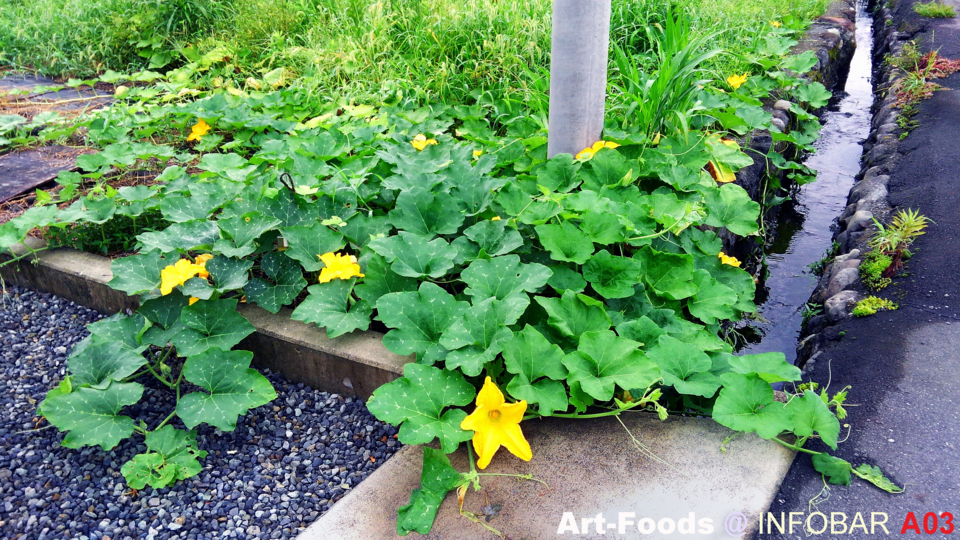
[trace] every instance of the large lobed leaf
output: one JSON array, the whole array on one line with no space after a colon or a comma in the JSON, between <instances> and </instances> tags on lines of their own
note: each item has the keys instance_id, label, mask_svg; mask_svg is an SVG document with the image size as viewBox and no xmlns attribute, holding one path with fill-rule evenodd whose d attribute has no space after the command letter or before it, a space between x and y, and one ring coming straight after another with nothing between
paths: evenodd
<instances>
[{"instance_id":1,"label":"large lobed leaf","mask_svg":"<svg viewBox=\"0 0 960 540\"><path fill-rule=\"evenodd\" d=\"M404 376L377 389L368 402L368 409L379 420L400 426L399 439L406 444L427 444L437 437L445 454L453 452L461 442L471 439L474 433L460 429L460 424L467 415L463 410L446 408L468 405L476 395L476 389L457 372L409 362L404 368Z\"/></svg>"},{"instance_id":2,"label":"large lobed leaf","mask_svg":"<svg viewBox=\"0 0 960 540\"><path fill-rule=\"evenodd\" d=\"M187 358L182 372L186 380L208 391L206 392L194 392L186 395L177 403L176 413L190 430L201 423L207 423L225 431L232 431L236 426L237 418L251 409L265 404L276 398L276 393L269 381L257 371L249 367L254 354L246 351L228 351L214 348L200 354Z\"/></svg>"}]
</instances>

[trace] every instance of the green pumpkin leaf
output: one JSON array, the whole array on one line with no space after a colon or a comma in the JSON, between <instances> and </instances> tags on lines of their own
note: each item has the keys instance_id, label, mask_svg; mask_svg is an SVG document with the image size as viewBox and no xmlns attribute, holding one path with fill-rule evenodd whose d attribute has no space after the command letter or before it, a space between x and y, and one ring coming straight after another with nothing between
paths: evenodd
<instances>
[{"instance_id":1,"label":"green pumpkin leaf","mask_svg":"<svg viewBox=\"0 0 960 540\"><path fill-rule=\"evenodd\" d=\"M583 187L589 190L598 191L605 186L618 186L624 178L634 170L639 169L637 162L630 162L616 150L604 148L600 150L581 168L580 175L583 180Z\"/></svg>"},{"instance_id":2,"label":"green pumpkin leaf","mask_svg":"<svg viewBox=\"0 0 960 540\"><path fill-rule=\"evenodd\" d=\"M249 271L253 264L253 260L247 260L228 257L218 255L206 262L205 267L209 274L214 284L215 289L219 292L224 292L242 289L248 282Z\"/></svg>"},{"instance_id":3,"label":"green pumpkin leaf","mask_svg":"<svg viewBox=\"0 0 960 540\"><path fill-rule=\"evenodd\" d=\"M403 537L410 532L417 532L424 535L429 533L441 504L448 492L456 487L460 481L460 473L452 467L448 457L440 450L423 447L423 464L421 478L421 487L413 490L408 504L399 508L397 522L397 534Z\"/></svg>"},{"instance_id":4,"label":"green pumpkin leaf","mask_svg":"<svg viewBox=\"0 0 960 540\"><path fill-rule=\"evenodd\" d=\"M259 212L249 212L240 215L218 220L217 223L221 230L228 235L233 242L233 248L238 249L247 246L252 246L265 233L278 227L282 223L277 218L265 216Z\"/></svg>"},{"instance_id":5,"label":"green pumpkin leaf","mask_svg":"<svg viewBox=\"0 0 960 540\"><path fill-rule=\"evenodd\" d=\"M126 293L133 296L153 291L160 287L161 280L160 273L169 263L158 251L135 255L113 260L111 264L112 279L107 284L112 288Z\"/></svg>"},{"instance_id":6,"label":"green pumpkin leaf","mask_svg":"<svg viewBox=\"0 0 960 540\"><path fill-rule=\"evenodd\" d=\"M166 220L177 223L206 219L209 215L211 211L200 198L194 197L170 196L161 199L159 205L161 212Z\"/></svg>"},{"instance_id":7,"label":"green pumpkin leaf","mask_svg":"<svg viewBox=\"0 0 960 540\"><path fill-rule=\"evenodd\" d=\"M757 375L743 375L735 373L724 373L720 378L723 387L720 392L713 409L713 418L720 424L736 431L755 432L761 437L767 439L775 437L785 430L791 429L790 415L781 403L775 402L772 386Z\"/></svg>"},{"instance_id":8,"label":"green pumpkin leaf","mask_svg":"<svg viewBox=\"0 0 960 540\"><path fill-rule=\"evenodd\" d=\"M573 262L577 264L584 264L594 253L593 243L587 235L570 222L565 221L561 224L539 225L535 227L538 237L546 250L550 252L551 258L558 261Z\"/></svg>"},{"instance_id":9,"label":"green pumpkin leaf","mask_svg":"<svg viewBox=\"0 0 960 540\"><path fill-rule=\"evenodd\" d=\"M315 324L319 327L326 328L327 337L332 338L357 330L368 330L372 314L372 307L366 301L362 300L350 306L348 301L356 279L346 280L336 279L327 283L322 283L308 288L309 295L294 311L291 316L292 319Z\"/></svg>"},{"instance_id":10,"label":"green pumpkin leaf","mask_svg":"<svg viewBox=\"0 0 960 540\"><path fill-rule=\"evenodd\" d=\"M198 460L206 456L208 452L199 450L196 440L197 432L179 430L167 425L146 435L145 442L149 452L136 455L121 467L121 471L130 487L141 491L147 484L156 489L167 487L178 481L197 475L203 470Z\"/></svg>"},{"instance_id":11,"label":"green pumpkin leaf","mask_svg":"<svg viewBox=\"0 0 960 540\"><path fill-rule=\"evenodd\" d=\"M800 437L809 437L816 431L823 442L831 448L836 450L840 427L838 419L823 400L813 390L807 390L802 397L796 397L790 400L786 407L795 434Z\"/></svg>"},{"instance_id":12,"label":"green pumpkin leaf","mask_svg":"<svg viewBox=\"0 0 960 540\"><path fill-rule=\"evenodd\" d=\"M834 457L824 453L812 455L812 462L815 469L827 477L828 482L835 485L850 485L851 479L852 465L843 459Z\"/></svg>"},{"instance_id":13,"label":"green pumpkin leaf","mask_svg":"<svg viewBox=\"0 0 960 540\"><path fill-rule=\"evenodd\" d=\"M202 300L182 309L181 322L187 327L172 340L181 356L193 356L198 355L212 348L219 348L225 351L230 350L247 336L255 331L255 327L236 311L238 299Z\"/></svg>"},{"instance_id":14,"label":"green pumpkin leaf","mask_svg":"<svg viewBox=\"0 0 960 540\"><path fill-rule=\"evenodd\" d=\"M515 323L523 313L529 304L529 297L512 296L500 301L493 297L488 297L469 308L445 330L440 340L440 345L449 350L446 360L447 369L460 369L466 376L478 376L486 363L494 361L502 349L504 343L512 337L513 333L507 326Z\"/></svg>"},{"instance_id":15,"label":"green pumpkin leaf","mask_svg":"<svg viewBox=\"0 0 960 540\"><path fill-rule=\"evenodd\" d=\"M491 297L501 300L511 297L526 297L525 292L534 292L545 285L552 274L551 270L545 266L536 263L526 264L521 264L519 256L513 255L509 255L486 260L479 260L475 261L461 273L461 278L467 285L464 293L471 296L476 300Z\"/></svg>"},{"instance_id":16,"label":"green pumpkin leaf","mask_svg":"<svg viewBox=\"0 0 960 540\"><path fill-rule=\"evenodd\" d=\"M371 240L376 237L388 235L392 231L392 226L389 219L385 216L368 216L364 214L355 214L345 225L340 228L341 233L349 240L358 247L362 248Z\"/></svg>"},{"instance_id":17,"label":"green pumpkin leaf","mask_svg":"<svg viewBox=\"0 0 960 540\"><path fill-rule=\"evenodd\" d=\"M765 353L730 357L727 362L733 372L747 375L754 373L768 383L801 381L801 371L798 367L788 363L783 353L777 352Z\"/></svg>"},{"instance_id":18,"label":"green pumpkin leaf","mask_svg":"<svg viewBox=\"0 0 960 540\"><path fill-rule=\"evenodd\" d=\"M394 353L402 355L416 354L419 362L431 364L445 355L446 351L440 344L441 335L470 305L466 302L457 302L455 298L440 287L432 283L426 282L421 284L417 292L398 292L386 294L380 297L377 303L378 314L382 322L391 329L383 338L383 344Z\"/></svg>"},{"instance_id":19,"label":"green pumpkin leaf","mask_svg":"<svg viewBox=\"0 0 960 540\"><path fill-rule=\"evenodd\" d=\"M871 483L883 490L893 494L902 493L905 489L896 485L885 476L880 468L875 466L871 466L867 464L862 464L856 468L852 472L862 479Z\"/></svg>"},{"instance_id":20,"label":"green pumpkin leaf","mask_svg":"<svg viewBox=\"0 0 960 540\"><path fill-rule=\"evenodd\" d=\"M182 309L188 305L188 297L176 292L148 300L142 303L138 311L153 323L143 335L141 343L164 347L178 334L186 328L180 321Z\"/></svg>"},{"instance_id":21,"label":"green pumpkin leaf","mask_svg":"<svg viewBox=\"0 0 960 540\"><path fill-rule=\"evenodd\" d=\"M249 368L254 353L246 351L231 351L213 348L197 355L190 355L184 364L183 373L184 379L210 392L193 392L183 397L177 404L176 413L189 430L203 422L224 431L232 431L236 426L237 418L251 409L268 403L277 397L276 393L270 382L256 370Z\"/></svg>"},{"instance_id":22,"label":"green pumpkin leaf","mask_svg":"<svg viewBox=\"0 0 960 540\"><path fill-rule=\"evenodd\" d=\"M395 228L422 236L431 237L438 234L455 234L466 217L460 212L456 200L450 195L443 193L432 193L421 188L415 187L400 193L397 198L395 209L389 212L389 219Z\"/></svg>"},{"instance_id":23,"label":"green pumpkin leaf","mask_svg":"<svg viewBox=\"0 0 960 540\"><path fill-rule=\"evenodd\" d=\"M89 386L98 390L103 390L114 381L121 381L125 378L135 373L138 369L146 364L146 360L139 352L126 348L122 342L114 341L107 342L93 343L72 355L68 359L68 368L71 374L72 383L74 387Z\"/></svg>"},{"instance_id":24,"label":"green pumpkin leaf","mask_svg":"<svg viewBox=\"0 0 960 540\"><path fill-rule=\"evenodd\" d=\"M833 94L826 89L824 85L818 82L811 82L813 83L802 84L792 92L794 96L798 101L808 104L812 109L818 109L826 106Z\"/></svg>"},{"instance_id":25,"label":"green pumpkin leaf","mask_svg":"<svg viewBox=\"0 0 960 540\"><path fill-rule=\"evenodd\" d=\"M303 205L286 189L280 191L275 199L263 198L260 203L259 210L263 215L270 216L279 220L282 228L308 226L315 223L319 220L319 208L315 205Z\"/></svg>"},{"instance_id":26,"label":"green pumpkin leaf","mask_svg":"<svg viewBox=\"0 0 960 540\"><path fill-rule=\"evenodd\" d=\"M582 293L586 287L587 282L579 272L563 266L555 266L550 269L553 273L548 281L548 285L562 295L567 291L571 291L575 293Z\"/></svg>"},{"instance_id":27,"label":"green pumpkin leaf","mask_svg":"<svg viewBox=\"0 0 960 540\"><path fill-rule=\"evenodd\" d=\"M639 283L641 264L636 259L611 255L607 250L601 250L591 258L583 267L583 277L590 282L594 290L603 297L610 299L631 297L634 293L634 287Z\"/></svg>"},{"instance_id":28,"label":"green pumpkin leaf","mask_svg":"<svg viewBox=\"0 0 960 540\"><path fill-rule=\"evenodd\" d=\"M278 313L282 307L294 301L307 284L300 266L284 254L276 251L265 253L260 262L260 268L274 283L258 278L252 280L243 288L249 302L255 303L261 307L272 313Z\"/></svg>"},{"instance_id":29,"label":"green pumpkin leaf","mask_svg":"<svg viewBox=\"0 0 960 540\"><path fill-rule=\"evenodd\" d=\"M750 197L742 187L732 184L724 184L717 190L708 191L703 198L708 211L706 224L715 227L726 227L730 232L742 236L747 236L757 233L759 229L758 221L760 213L760 204L754 201Z\"/></svg>"},{"instance_id":30,"label":"green pumpkin leaf","mask_svg":"<svg viewBox=\"0 0 960 540\"><path fill-rule=\"evenodd\" d=\"M355 287L355 291L359 297L367 301L371 306L376 305L378 301L383 295L396 292L417 291L418 281L412 278L401 276L395 273L385 259L376 253L366 252L359 260L365 276L362 282Z\"/></svg>"},{"instance_id":31,"label":"green pumpkin leaf","mask_svg":"<svg viewBox=\"0 0 960 540\"><path fill-rule=\"evenodd\" d=\"M164 328L169 328L180 320L182 309L188 305L188 298L175 292L164 296L160 296L143 302L137 312L153 323Z\"/></svg>"},{"instance_id":32,"label":"green pumpkin leaf","mask_svg":"<svg viewBox=\"0 0 960 540\"><path fill-rule=\"evenodd\" d=\"M62 443L66 448L78 448L88 445L100 445L104 451L114 448L122 440L132 435L134 430L134 423L132 418L117 415L123 407L137 403L142 396L143 386L137 383L122 383L114 382L101 390L86 387L74 389L71 393L61 393L45 400L41 406L44 415L50 423L62 431L68 432Z\"/></svg>"},{"instance_id":33,"label":"green pumpkin leaf","mask_svg":"<svg viewBox=\"0 0 960 540\"><path fill-rule=\"evenodd\" d=\"M385 258L391 265L391 269L399 275L408 277L419 278L431 277L436 279L441 277L454 266L454 260L457 256L457 250L440 237L430 240L417 234L401 231L398 235L371 240L368 245L371 249Z\"/></svg>"},{"instance_id":34,"label":"green pumpkin leaf","mask_svg":"<svg viewBox=\"0 0 960 540\"><path fill-rule=\"evenodd\" d=\"M475 216L485 211L493 201L496 193L507 183L508 179L503 177L496 178L486 175L470 177L461 177L452 192L466 216Z\"/></svg>"},{"instance_id":35,"label":"green pumpkin leaf","mask_svg":"<svg viewBox=\"0 0 960 540\"><path fill-rule=\"evenodd\" d=\"M709 272L701 269L696 269L692 282L698 289L697 293L687 300L687 307L692 315L698 318L707 324L713 324L720 320L727 320L736 316L737 312L734 307L738 300L737 294L731 289L712 278Z\"/></svg>"},{"instance_id":36,"label":"green pumpkin leaf","mask_svg":"<svg viewBox=\"0 0 960 540\"><path fill-rule=\"evenodd\" d=\"M641 261L644 283L659 296L673 300L680 300L694 295L699 291L693 282L694 272L694 264L692 256L685 254L681 255L665 253L655 250L648 246L644 246L635 257Z\"/></svg>"},{"instance_id":37,"label":"green pumpkin leaf","mask_svg":"<svg viewBox=\"0 0 960 540\"><path fill-rule=\"evenodd\" d=\"M305 270L311 272L320 271L324 266L319 256L328 253L337 251L345 247L345 240L342 234L317 222L309 226L288 227L281 229L282 236L289 243L289 249L285 252L287 256L300 262Z\"/></svg>"},{"instance_id":38,"label":"green pumpkin leaf","mask_svg":"<svg viewBox=\"0 0 960 540\"><path fill-rule=\"evenodd\" d=\"M569 192L580 184L580 180L577 176L579 165L571 154L557 154L545 163L544 166L537 171L537 185L541 186L552 192L565 193Z\"/></svg>"},{"instance_id":39,"label":"green pumpkin leaf","mask_svg":"<svg viewBox=\"0 0 960 540\"><path fill-rule=\"evenodd\" d=\"M569 291L560 298L535 297L536 301L548 312L548 324L555 329L563 336L576 340L586 332L605 330L610 328L611 322L605 310L601 307L583 302L582 295Z\"/></svg>"},{"instance_id":40,"label":"green pumpkin leaf","mask_svg":"<svg viewBox=\"0 0 960 540\"><path fill-rule=\"evenodd\" d=\"M613 396L616 385L624 389L647 388L660 378L660 368L640 349L638 342L618 337L610 330L585 332L581 335L578 350L563 357L563 364L569 371L569 383L579 383L586 394L600 401L609 401Z\"/></svg>"},{"instance_id":41,"label":"green pumpkin leaf","mask_svg":"<svg viewBox=\"0 0 960 540\"><path fill-rule=\"evenodd\" d=\"M507 254L523 245L523 240L519 232L515 229L507 227L507 221L502 219L497 221L484 220L464 230L464 235L478 245L481 250L491 257L495 257Z\"/></svg>"},{"instance_id":42,"label":"green pumpkin leaf","mask_svg":"<svg viewBox=\"0 0 960 540\"><path fill-rule=\"evenodd\" d=\"M144 252L158 250L164 253L168 253L177 251L184 252L197 249L209 249L220 237L218 224L214 221L199 220L180 223L174 223L162 231L147 232L136 236L142 246L141 251Z\"/></svg>"},{"instance_id":43,"label":"green pumpkin leaf","mask_svg":"<svg viewBox=\"0 0 960 540\"><path fill-rule=\"evenodd\" d=\"M625 227L620 222L619 216L614 214L588 211L581 216L580 230L584 232L592 242L603 245L622 243L625 239Z\"/></svg>"},{"instance_id":44,"label":"green pumpkin leaf","mask_svg":"<svg viewBox=\"0 0 960 540\"><path fill-rule=\"evenodd\" d=\"M474 432L462 430L459 425L467 415L462 409L443 410L447 407L468 406L476 395L476 389L457 372L409 362L404 367L404 376L377 389L367 403L368 410L379 420L400 426L399 440L405 444L426 444L439 437L442 450L446 453L453 452L461 442L472 438Z\"/></svg>"},{"instance_id":45,"label":"green pumpkin leaf","mask_svg":"<svg viewBox=\"0 0 960 540\"><path fill-rule=\"evenodd\" d=\"M664 384L672 386L681 394L702 396L707 398L712 397L720 386L720 380L710 372L712 365L711 358L697 348L667 335L661 335L654 346L646 348L647 355L656 362L661 371L664 380Z\"/></svg>"},{"instance_id":46,"label":"green pumpkin leaf","mask_svg":"<svg viewBox=\"0 0 960 540\"><path fill-rule=\"evenodd\" d=\"M141 340L146 322L144 317L139 314L128 316L117 314L87 325L87 328L94 337L93 342L119 342L126 349L141 354L147 347Z\"/></svg>"},{"instance_id":47,"label":"green pumpkin leaf","mask_svg":"<svg viewBox=\"0 0 960 540\"><path fill-rule=\"evenodd\" d=\"M563 364L564 353L560 347L551 343L534 328L528 325L520 332L514 334L512 339L504 344L502 353L505 361L507 371L516 375L506 387L508 393L514 397L538 405L539 413L548 417L555 411L565 411L568 405L567 394L561 381L567 378L568 370Z\"/></svg>"}]
</instances>

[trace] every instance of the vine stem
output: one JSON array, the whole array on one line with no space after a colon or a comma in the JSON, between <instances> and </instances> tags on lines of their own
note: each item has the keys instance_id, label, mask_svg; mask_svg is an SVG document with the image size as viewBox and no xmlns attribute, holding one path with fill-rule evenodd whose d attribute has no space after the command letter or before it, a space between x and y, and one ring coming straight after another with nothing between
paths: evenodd
<instances>
[{"instance_id":1,"label":"vine stem","mask_svg":"<svg viewBox=\"0 0 960 540\"><path fill-rule=\"evenodd\" d=\"M164 426L175 416L176 412L177 411L173 411L153 430L151 431L154 432L160 429Z\"/></svg>"},{"instance_id":2,"label":"vine stem","mask_svg":"<svg viewBox=\"0 0 960 540\"><path fill-rule=\"evenodd\" d=\"M170 382L164 377L159 374L153 369L153 365L148 360L146 366L150 373L162 383L166 385L167 387L172 389L176 386L178 390L179 378L176 385ZM167 359L173 350L173 348L171 347L166 350L164 355L158 362L158 364L161 363ZM181 374L182 376L182 369Z\"/></svg>"},{"instance_id":3,"label":"vine stem","mask_svg":"<svg viewBox=\"0 0 960 540\"><path fill-rule=\"evenodd\" d=\"M790 444L782 440L775 436L772 440L786 447L796 451L810 454L815 455L823 454L819 452L803 448L802 447Z\"/></svg>"},{"instance_id":4,"label":"vine stem","mask_svg":"<svg viewBox=\"0 0 960 540\"><path fill-rule=\"evenodd\" d=\"M21 244L27 247L28 252L18 256L13 256L9 259L0 263L0 266L4 266L8 264L11 264L26 258L39 252L51 249L47 246L36 249L31 248L25 244ZM12 256L12 250L11 253Z\"/></svg>"}]
</instances>

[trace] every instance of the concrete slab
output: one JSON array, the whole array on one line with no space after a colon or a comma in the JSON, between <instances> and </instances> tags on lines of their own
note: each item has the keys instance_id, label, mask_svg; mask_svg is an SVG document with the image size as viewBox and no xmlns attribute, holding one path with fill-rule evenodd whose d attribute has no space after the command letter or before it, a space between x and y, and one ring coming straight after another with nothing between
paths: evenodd
<instances>
[{"instance_id":1,"label":"concrete slab","mask_svg":"<svg viewBox=\"0 0 960 540\"><path fill-rule=\"evenodd\" d=\"M21 152L10 153L0 156L0 204L19 195L30 192L42 185L53 180L63 170L71 170L75 168L76 158L82 151L76 149L60 146L49 146L29 149Z\"/></svg>"},{"instance_id":2,"label":"concrete slab","mask_svg":"<svg viewBox=\"0 0 960 540\"><path fill-rule=\"evenodd\" d=\"M696 518L697 531L682 538L717 539L753 534L759 514L767 509L793 459L794 452L754 434L737 436L722 452L719 446L732 432L709 419L670 417L665 423L646 413L625 413L621 418L637 439L668 466L638 450L617 419L575 420L552 419L522 424L533 451L534 459L526 463L501 450L485 472L533 475L547 484L506 477L485 477L481 493L468 492L463 509L477 513L488 504L503 504L500 514L487 523L512 540L535 540L572 538L665 539L668 519L678 526L681 519ZM422 448L406 447L299 536L298 540L391 540L399 538L396 532L397 509L408 502L411 490L420 484ZM497 536L458 514L456 495L447 495L428 540L488 540ZM616 524L620 512L634 512L634 523L648 517L665 529L644 534L634 525L621 534L615 527L598 534L592 524L588 532L557 534L565 512L573 512L579 528L581 519L602 515L607 522ZM729 535L723 524L732 513L743 513L745 529ZM459 471L470 470L464 446L450 460Z\"/></svg>"}]
</instances>

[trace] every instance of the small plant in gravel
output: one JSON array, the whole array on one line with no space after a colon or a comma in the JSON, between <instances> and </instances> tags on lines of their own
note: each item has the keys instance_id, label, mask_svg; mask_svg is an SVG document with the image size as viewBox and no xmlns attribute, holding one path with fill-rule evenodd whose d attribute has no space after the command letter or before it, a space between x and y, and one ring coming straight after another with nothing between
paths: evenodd
<instances>
[{"instance_id":1,"label":"small plant in gravel","mask_svg":"<svg viewBox=\"0 0 960 540\"><path fill-rule=\"evenodd\" d=\"M879 311L892 311L898 309L898 305L889 300L880 298L875 296L870 296L857 303L852 313L857 317L864 317L876 314Z\"/></svg>"},{"instance_id":2,"label":"small plant in gravel","mask_svg":"<svg viewBox=\"0 0 960 540\"><path fill-rule=\"evenodd\" d=\"M934 18L952 18L956 16L954 8L952 5L945 4L939 0L935 0L927 3L923 3L919 2L914 4L913 8L915 12L923 17Z\"/></svg>"}]
</instances>

